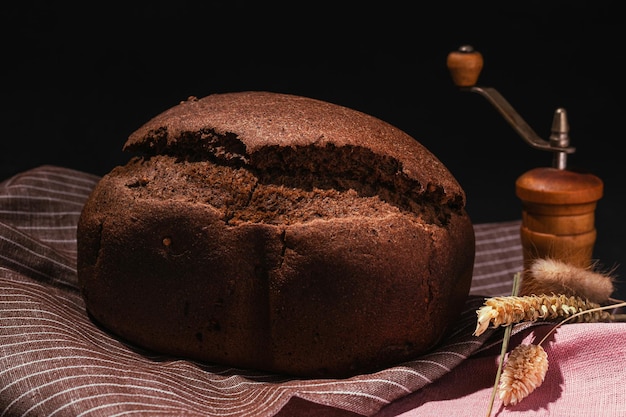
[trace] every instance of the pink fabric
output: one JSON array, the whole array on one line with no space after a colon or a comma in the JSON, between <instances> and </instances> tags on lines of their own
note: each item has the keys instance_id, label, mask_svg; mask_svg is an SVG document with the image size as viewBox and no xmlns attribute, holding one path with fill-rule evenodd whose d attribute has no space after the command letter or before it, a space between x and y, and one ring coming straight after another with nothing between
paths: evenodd
<instances>
[{"instance_id":1,"label":"pink fabric","mask_svg":"<svg viewBox=\"0 0 626 417\"><path fill-rule=\"evenodd\" d=\"M607 417L626 417L626 323L595 323L591 324L567 324L558 328L543 345L548 355L549 367L543 384L515 406L503 407L497 397L491 415L501 417L507 416L530 417L548 416ZM376 416L381 417L452 416L459 417L473 417L486 415L499 359L500 345L498 344L489 349L466 360L450 373L420 390L405 397L382 409ZM536 343L551 329L551 325L532 326L511 338L510 349L520 343Z\"/></svg>"}]
</instances>

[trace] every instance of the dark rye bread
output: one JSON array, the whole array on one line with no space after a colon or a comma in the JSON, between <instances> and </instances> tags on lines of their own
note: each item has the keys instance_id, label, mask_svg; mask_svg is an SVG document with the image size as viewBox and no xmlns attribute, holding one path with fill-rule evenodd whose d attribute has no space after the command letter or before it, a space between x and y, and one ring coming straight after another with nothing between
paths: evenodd
<instances>
[{"instance_id":1,"label":"dark rye bread","mask_svg":"<svg viewBox=\"0 0 626 417\"><path fill-rule=\"evenodd\" d=\"M88 311L96 322L130 342L163 353L226 365L310 377L344 377L397 364L432 349L455 319L469 290L474 258L474 231L465 209L465 193L445 166L415 139L386 122L354 110L310 98L266 92L243 92L191 98L155 117L131 135L124 148L136 154L125 166L117 167L101 179L85 205L78 226L78 276Z\"/></svg>"}]
</instances>

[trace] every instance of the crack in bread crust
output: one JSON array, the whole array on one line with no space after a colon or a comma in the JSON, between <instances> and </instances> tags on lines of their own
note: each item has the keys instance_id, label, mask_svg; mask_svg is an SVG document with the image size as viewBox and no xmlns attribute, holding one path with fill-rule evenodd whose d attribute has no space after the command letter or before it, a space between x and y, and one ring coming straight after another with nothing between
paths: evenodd
<instances>
[{"instance_id":1,"label":"crack in bread crust","mask_svg":"<svg viewBox=\"0 0 626 417\"><path fill-rule=\"evenodd\" d=\"M440 186L433 184L422 184L403 173L401 163L393 158L376 154L366 148L355 146L336 147L332 144L287 147L281 146L268 146L260 148L250 155L245 154L245 146L231 134L221 135L206 130L198 134L186 133L184 140L167 144L156 131L141 149L148 152L141 159L144 164L156 166L169 158L174 160L177 168L165 169L176 190L170 197L180 198L179 193L193 195L192 201L204 202L224 211L227 222L249 221L267 223L287 223L308 221L328 217L343 217L351 215L385 215L391 209L413 214L429 224L446 225L452 213L463 211L463 196L449 197ZM142 193L148 198L155 191L139 180L130 184L140 192L143 187L151 192ZM155 167L152 171L156 177L163 177ZM174 171L183 171L186 181L180 183L181 173ZM160 193L165 197L167 189ZM246 195L248 203L242 202Z\"/></svg>"}]
</instances>

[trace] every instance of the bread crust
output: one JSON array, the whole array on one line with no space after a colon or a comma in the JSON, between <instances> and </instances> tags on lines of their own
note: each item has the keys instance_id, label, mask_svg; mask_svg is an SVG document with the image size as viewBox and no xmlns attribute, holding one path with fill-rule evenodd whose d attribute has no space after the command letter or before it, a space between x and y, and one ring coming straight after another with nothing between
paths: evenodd
<instances>
[{"instance_id":1,"label":"bread crust","mask_svg":"<svg viewBox=\"0 0 626 417\"><path fill-rule=\"evenodd\" d=\"M85 205L78 224L78 274L87 309L95 321L132 343L160 352L198 360L307 377L344 377L400 363L434 348L456 317L469 291L474 258L474 230L464 207L465 195L450 172L419 142L383 121L340 106L306 98L266 92L244 92L191 99L155 117L130 136L124 148L141 154L103 177Z\"/></svg>"}]
</instances>

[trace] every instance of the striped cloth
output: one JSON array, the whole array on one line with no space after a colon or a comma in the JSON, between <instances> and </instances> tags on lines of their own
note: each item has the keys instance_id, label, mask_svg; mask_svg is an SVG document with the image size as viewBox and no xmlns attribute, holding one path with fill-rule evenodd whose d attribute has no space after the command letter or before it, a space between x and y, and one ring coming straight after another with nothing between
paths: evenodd
<instances>
[{"instance_id":1,"label":"striped cloth","mask_svg":"<svg viewBox=\"0 0 626 417\"><path fill-rule=\"evenodd\" d=\"M246 416L307 415L323 411L325 415L372 416L391 403L421 389L447 374L486 345L487 340L499 332L490 330L479 337L472 336L476 321L475 312L486 296L510 293L513 274L521 269L522 261L518 221L475 225L477 248L473 284L462 316L437 349L414 360L379 372L340 380L302 379L200 363L156 354L129 346L90 321L78 289L76 274L76 227L82 205L100 177L57 166L41 166L10 178L0 184L0 417L17 416L219 416L242 417Z\"/></svg>"}]
</instances>

